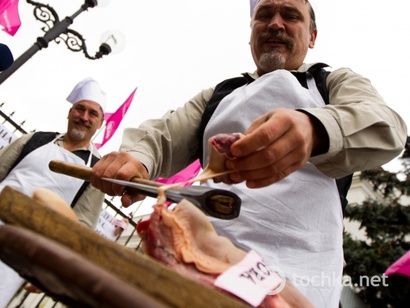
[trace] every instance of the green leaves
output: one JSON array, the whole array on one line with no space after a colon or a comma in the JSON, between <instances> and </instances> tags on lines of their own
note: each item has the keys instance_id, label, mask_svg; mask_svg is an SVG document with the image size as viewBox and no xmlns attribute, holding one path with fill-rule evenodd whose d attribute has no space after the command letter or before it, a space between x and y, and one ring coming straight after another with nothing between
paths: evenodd
<instances>
[{"instance_id":1,"label":"green leaves","mask_svg":"<svg viewBox=\"0 0 410 308\"><path fill-rule=\"evenodd\" d=\"M381 276L387 268L410 249L410 174L408 158L403 158L403 168L400 172L394 173L378 168L361 172L361 179L371 183L377 197L366 201L359 205L348 205L345 210L345 218L360 223L360 229L365 232L367 240L354 239L349 233L344 233L344 249L346 264L344 274L350 276L354 289L363 301L371 307L410 307L410 277L395 274L386 278L386 285L363 285L363 277Z\"/></svg>"}]
</instances>

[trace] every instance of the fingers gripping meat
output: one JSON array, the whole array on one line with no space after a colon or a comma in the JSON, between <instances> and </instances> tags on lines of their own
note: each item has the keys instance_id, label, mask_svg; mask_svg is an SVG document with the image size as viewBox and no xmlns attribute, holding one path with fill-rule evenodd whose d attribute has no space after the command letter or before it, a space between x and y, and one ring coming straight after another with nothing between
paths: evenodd
<instances>
[{"instance_id":1,"label":"fingers gripping meat","mask_svg":"<svg viewBox=\"0 0 410 308\"><path fill-rule=\"evenodd\" d=\"M225 165L226 159L234 159L230 151L231 145L237 140L243 137L244 135L240 133L224 133L222 134L218 134L214 136L208 140L209 149L208 150L209 160L208 164L204 169L202 173L193 180L198 181L205 181L212 178L217 179L222 176L231 173L235 171L226 169Z\"/></svg>"},{"instance_id":2,"label":"fingers gripping meat","mask_svg":"<svg viewBox=\"0 0 410 308\"><path fill-rule=\"evenodd\" d=\"M243 134L239 133L233 133L229 134L218 134L209 139L209 143L212 147L214 151L211 151L211 155L217 153L221 155L225 154L224 155L229 158L234 158L231 153L230 149L232 144L236 141L244 136ZM211 163L212 158L209 162Z\"/></svg>"}]
</instances>

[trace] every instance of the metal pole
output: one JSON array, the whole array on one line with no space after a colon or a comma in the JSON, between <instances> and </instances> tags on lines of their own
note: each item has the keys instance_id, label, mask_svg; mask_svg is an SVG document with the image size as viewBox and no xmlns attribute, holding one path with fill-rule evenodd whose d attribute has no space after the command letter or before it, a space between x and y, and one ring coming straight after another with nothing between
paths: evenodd
<instances>
[{"instance_id":1,"label":"metal pole","mask_svg":"<svg viewBox=\"0 0 410 308\"><path fill-rule=\"evenodd\" d=\"M84 5L82 5L80 9L71 16L66 18L60 22L56 23L43 37L39 37L32 47L31 47L18 58L17 58L9 68L0 73L0 85L6 80L17 70L35 54L42 49L48 47L48 43L53 40L57 38L60 34L65 33L68 29L68 27L72 24L74 19L79 15L90 7L95 7L94 1L86 1Z\"/></svg>"},{"instance_id":2,"label":"metal pole","mask_svg":"<svg viewBox=\"0 0 410 308\"><path fill-rule=\"evenodd\" d=\"M16 59L10 67L3 71L0 75L0 84L1 84L8 78L17 70L28 60L36 53L43 48L37 42L31 47L17 59Z\"/></svg>"}]
</instances>

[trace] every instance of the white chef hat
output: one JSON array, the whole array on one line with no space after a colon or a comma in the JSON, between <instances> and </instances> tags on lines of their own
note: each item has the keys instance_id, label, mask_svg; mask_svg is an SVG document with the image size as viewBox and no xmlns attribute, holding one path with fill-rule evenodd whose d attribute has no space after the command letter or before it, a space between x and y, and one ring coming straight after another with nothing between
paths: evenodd
<instances>
[{"instance_id":1,"label":"white chef hat","mask_svg":"<svg viewBox=\"0 0 410 308\"><path fill-rule=\"evenodd\" d=\"M106 104L106 94L101 88L98 82L91 78L87 77L78 83L73 89L67 98L67 101L74 104L82 100L89 100L95 102L101 106L103 112L105 112Z\"/></svg>"},{"instance_id":2,"label":"white chef hat","mask_svg":"<svg viewBox=\"0 0 410 308\"><path fill-rule=\"evenodd\" d=\"M254 10L257 4L260 0L250 0L250 15L252 18ZM317 11L318 6L316 1L314 0L309 0L309 2L314 12L316 13Z\"/></svg>"},{"instance_id":3,"label":"white chef hat","mask_svg":"<svg viewBox=\"0 0 410 308\"><path fill-rule=\"evenodd\" d=\"M256 6L259 1L260 0L250 0L250 15L252 18L254 10Z\"/></svg>"}]
</instances>

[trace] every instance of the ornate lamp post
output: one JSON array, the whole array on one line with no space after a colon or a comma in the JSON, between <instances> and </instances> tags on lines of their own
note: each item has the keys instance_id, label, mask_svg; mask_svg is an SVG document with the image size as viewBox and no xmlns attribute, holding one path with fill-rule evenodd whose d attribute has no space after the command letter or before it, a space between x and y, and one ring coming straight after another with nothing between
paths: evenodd
<instances>
[{"instance_id":1,"label":"ornate lamp post","mask_svg":"<svg viewBox=\"0 0 410 308\"><path fill-rule=\"evenodd\" d=\"M79 32L68 28L73 22L75 18L85 11L98 5L101 0L86 0L79 10L72 15L60 21L57 13L51 6L30 0L25 0L29 3L35 6L33 13L36 19L42 21L45 25L42 30L46 33L43 37L38 37L35 43L30 48L14 61L12 65L1 73L0 74L0 85L37 52L44 48L47 48L49 43L54 40L57 43L64 41L69 50L77 52L82 50L87 58L93 60L102 58L101 57L110 53L116 48L120 48L121 42L118 41L122 39L113 34L106 36L106 41L101 44L97 53L93 56L89 55L86 47L85 40Z\"/></svg>"}]
</instances>

